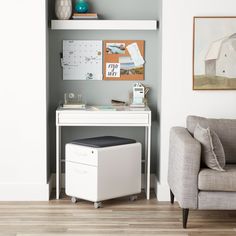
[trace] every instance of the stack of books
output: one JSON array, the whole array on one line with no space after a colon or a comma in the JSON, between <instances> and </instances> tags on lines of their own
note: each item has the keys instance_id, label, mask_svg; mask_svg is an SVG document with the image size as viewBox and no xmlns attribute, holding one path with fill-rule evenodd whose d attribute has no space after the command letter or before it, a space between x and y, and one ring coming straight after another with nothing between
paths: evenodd
<instances>
[{"instance_id":1,"label":"stack of books","mask_svg":"<svg viewBox=\"0 0 236 236\"><path fill-rule=\"evenodd\" d=\"M86 105L84 104L68 103L70 104L63 104L62 106L63 108L74 109L86 109Z\"/></svg>"},{"instance_id":2,"label":"stack of books","mask_svg":"<svg viewBox=\"0 0 236 236\"><path fill-rule=\"evenodd\" d=\"M90 20L98 19L98 17L97 13L73 13L72 18L72 19L79 20L85 20L92 19Z\"/></svg>"}]
</instances>

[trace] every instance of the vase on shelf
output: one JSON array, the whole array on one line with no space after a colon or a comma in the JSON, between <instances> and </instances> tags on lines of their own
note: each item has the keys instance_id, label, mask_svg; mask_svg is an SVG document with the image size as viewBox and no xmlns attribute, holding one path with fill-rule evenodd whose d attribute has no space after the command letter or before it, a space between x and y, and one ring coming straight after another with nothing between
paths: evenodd
<instances>
[{"instance_id":1,"label":"vase on shelf","mask_svg":"<svg viewBox=\"0 0 236 236\"><path fill-rule=\"evenodd\" d=\"M75 7L75 11L78 13L84 13L88 12L89 6L89 4L84 0L76 0Z\"/></svg>"},{"instance_id":2,"label":"vase on shelf","mask_svg":"<svg viewBox=\"0 0 236 236\"><path fill-rule=\"evenodd\" d=\"M56 0L55 5L55 11L56 17L60 20L66 20L70 19L70 18L72 14L72 0Z\"/></svg>"}]
</instances>

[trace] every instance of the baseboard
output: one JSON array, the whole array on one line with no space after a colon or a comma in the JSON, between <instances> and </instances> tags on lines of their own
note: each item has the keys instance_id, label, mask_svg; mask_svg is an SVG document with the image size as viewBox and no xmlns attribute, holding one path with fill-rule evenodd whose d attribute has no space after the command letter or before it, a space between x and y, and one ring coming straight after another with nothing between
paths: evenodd
<instances>
[{"instance_id":1,"label":"baseboard","mask_svg":"<svg viewBox=\"0 0 236 236\"><path fill-rule=\"evenodd\" d=\"M154 175L154 181L153 179L154 183L154 188L153 186L154 190L154 191L157 198L157 192L158 180L156 175Z\"/></svg>"},{"instance_id":2,"label":"baseboard","mask_svg":"<svg viewBox=\"0 0 236 236\"><path fill-rule=\"evenodd\" d=\"M52 189L56 187L56 175L57 174L53 173L50 178L49 185L49 189L51 194ZM156 186L156 178L155 174L151 174L150 177L150 187L155 190ZM61 177L62 182L61 184L62 188L65 188L65 174L62 174ZM145 176L146 175L142 174L142 178L141 185L143 189L145 186Z\"/></svg>"},{"instance_id":3,"label":"baseboard","mask_svg":"<svg viewBox=\"0 0 236 236\"><path fill-rule=\"evenodd\" d=\"M0 184L0 190L1 188L0 195L0 201L48 201L49 199L50 188L49 187L49 183L45 184L35 183L28 183L24 184L18 183L10 184L6 183L8 184Z\"/></svg>"},{"instance_id":4,"label":"baseboard","mask_svg":"<svg viewBox=\"0 0 236 236\"><path fill-rule=\"evenodd\" d=\"M157 200L160 201L170 201L170 190L168 184L160 184L157 179L156 177L156 183L154 188L156 196L157 196Z\"/></svg>"}]
</instances>

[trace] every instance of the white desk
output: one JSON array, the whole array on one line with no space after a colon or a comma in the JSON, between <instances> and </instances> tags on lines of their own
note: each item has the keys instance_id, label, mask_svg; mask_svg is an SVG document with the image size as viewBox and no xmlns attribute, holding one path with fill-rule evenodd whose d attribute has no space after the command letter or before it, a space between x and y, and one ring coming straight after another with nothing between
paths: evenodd
<instances>
[{"instance_id":1,"label":"white desk","mask_svg":"<svg viewBox=\"0 0 236 236\"><path fill-rule=\"evenodd\" d=\"M122 107L115 110L105 110L101 109L99 110L89 106L86 110L57 108L56 112L56 198L59 199L60 197L61 183L61 127L64 126L111 126L116 127L120 126L135 127L145 127L145 173L146 187L145 185L147 199L150 199L150 163L151 141L151 112L148 107L141 109L134 109L127 107Z\"/></svg>"}]
</instances>

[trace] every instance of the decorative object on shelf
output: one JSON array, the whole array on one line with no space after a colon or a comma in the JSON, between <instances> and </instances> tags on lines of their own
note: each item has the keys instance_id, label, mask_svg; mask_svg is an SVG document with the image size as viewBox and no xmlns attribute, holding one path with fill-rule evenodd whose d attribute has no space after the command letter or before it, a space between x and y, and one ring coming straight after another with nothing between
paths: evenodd
<instances>
[{"instance_id":1,"label":"decorative object on shelf","mask_svg":"<svg viewBox=\"0 0 236 236\"><path fill-rule=\"evenodd\" d=\"M89 4L84 0L76 0L75 7L75 11L78 13L87 13L89 8Z\"/></svg>"},{"instance_id":2,"label":"decorative object on shelf","mask_svg":"<svg viewBox=\"0 0 236 236\"><path fill-rule=\"evenodd\" d=\"M72 14L72 0L56 0L55 5L55 11L56 17L60 20L66 20L70 19L70 18Z\"/></svg>"},{"instance_id":3,"label":"decorative object on shelf","mask_svg":"<svg viewBox=\"0 0 236 236\"><path fill-rule=\"evenodd\" d=\"M236 71L235 67L236 61L236 17L194 17L194 41L193 70L193 90L236 90Z\"/></svg>"},{"instance_id":4,"label":"decorative object on shelf","mask_svg":"<svg viewBox=\"0 0 236 236\"><path fill-rule=\"evenodd\" d=\"M104 80L144 80L144 64L145 62L143 58L144 56L144 40L105 40L103 46L104 44Z\"/></svg>"}]
</instances>

